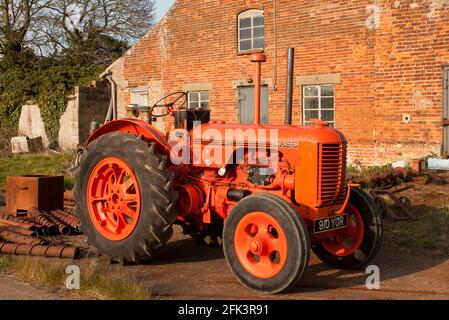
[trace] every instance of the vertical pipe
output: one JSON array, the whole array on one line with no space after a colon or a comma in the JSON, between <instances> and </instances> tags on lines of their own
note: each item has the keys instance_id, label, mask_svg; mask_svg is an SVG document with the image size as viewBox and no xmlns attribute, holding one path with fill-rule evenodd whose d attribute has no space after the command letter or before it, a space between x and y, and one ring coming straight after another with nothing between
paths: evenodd
<instances>
[{"instance_id":1,"label":"vertical pipe","mask_svg":"<svg viewBox=\"0 0 449 320\"><path fill-rule=\"evenodd\" d=\"M251 61L256 63L255 85L254 96L254 122L256 126L259 126L261 121L261 74L262 62L266 62L267 58L264 54L258 53L260 54L255 54L251 56Z\"/></svg>"},{"instance_id":2,"label":"vertical pipe","mask_svg":"<svg viewBox=\"0 0 449 320\"><path fill-rule=\"evenodd\" d=\"M293 97L294 75L294 68L295 52L295 48L289 48L288 51L287 74L286 94L285 115L285 125L292 125L293 111Z\"/></svg>"},{"instance_id":3,"label":"vertical pipe","mask_svg":"<svg viewBox=\"0 0 449 320\"><path fill-rule=\"evenodd\" d=\"M256 62L256 72L254 100L254 109L255 125L258 126L260 125L261 111L261 105L260 107L261 99L261 62Z\"/></svg>"},{"instance_id":4,"label":"vertical pipe","mask_svg":"<svg viewBox=\"0 0 449 320\"><path fill-rule=\"evenodd\" d=\"M273 90L276 91L278 90L278 46L277 25L277 1L275 0L273 2L273 23L274 43L274 79Z\"/></svg>"}]
</instances>

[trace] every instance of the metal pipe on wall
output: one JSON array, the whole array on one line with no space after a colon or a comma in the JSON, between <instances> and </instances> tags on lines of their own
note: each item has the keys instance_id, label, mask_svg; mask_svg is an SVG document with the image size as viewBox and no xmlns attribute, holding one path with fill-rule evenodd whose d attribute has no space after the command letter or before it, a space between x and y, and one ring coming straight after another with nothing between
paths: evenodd
<instances>
[{"instance_id":1,"label":"metal pipe on wall","mask_svg":"<svg viewBox=\"0 0 449 320\"><path fill-rule=\"evenodd\" d=\"M111 86L111 98L109 107L105 120L104 124L108 123L109 122L118 118L118 113L116 99L116 84L112 77L112 72L107 73L103 78L107 79Z\"/></svg>"},{"instance_id":2,"label":"metal pipe on wall","mask_svg":"<svg viewBox=\"0 0 449 320\"><path fill-rule=\"evenodd\" d=\"M273 23L274 43L274 77L273 90L277 92L278 86L278 47L277 26L277 1L275 0L273 2Z\"/></svg>"},{"instance_id":3,"label":"metal pipe on wall","mask_svg":"<svg viewBox=\"0 0 449 320\"><path fill-rule=\"evenodd\" d=\"M287 71L286 95L285 116L285 125L292 125L293 111L293 96L294 76L295 48L288 48Z\"/></svg>"}]
</instances>

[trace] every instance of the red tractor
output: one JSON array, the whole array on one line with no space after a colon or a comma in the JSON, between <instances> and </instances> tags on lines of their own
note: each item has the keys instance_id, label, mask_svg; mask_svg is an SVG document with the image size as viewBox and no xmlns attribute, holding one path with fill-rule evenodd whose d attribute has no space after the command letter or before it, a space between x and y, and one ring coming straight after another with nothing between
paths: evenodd
<instances>
[{"instance_id":1,"label":"red tractor","mask_svg":"<svg viewBox=\"0 0 449 320\"><path fill-rule=\"evenodd\" d=\"M112 121L100 128L89 138L76 175L77 213L82 222L84 231L93 245L113 262L133 264L156 258L173 235L173 224L182 225L185 233L194 237L212 239L223 245L225 256L231 270L242 284L251 289L266 293L281 293L293 288L301 278L308 264L311 250L325 263L333 268L358 269L370 262L380 250L383 234L382 219L371 198L356 185L348 185L345 181L347 141L342 133L329 127L327 123L315 119L312 126L291 126L291 103L287 110L286 125L260 125L261 65L267 58L262 54L254 54L251 59L256 65L255 90L255 123L251 125L231 124L209 121L208 113L198 113L186 109L187 94L183 93L169 95L151 109L150 123L133 118ZM175 117L176 130L164 134L150 124L154 117ZM294 72L290 63L290 80ZM292 86L288 85L290 98ZM157 114L161 108L166 111Z\"/></svg>"}]
</instances>

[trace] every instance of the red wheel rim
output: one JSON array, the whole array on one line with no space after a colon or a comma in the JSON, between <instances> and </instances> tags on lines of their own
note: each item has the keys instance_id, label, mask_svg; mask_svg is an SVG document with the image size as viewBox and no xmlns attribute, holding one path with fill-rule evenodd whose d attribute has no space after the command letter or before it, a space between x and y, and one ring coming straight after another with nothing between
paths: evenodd
<instances>
[{"instance_id":1,"label":"red wheel rim","mask_svg":"<svg viewBox=\"0 0 449 320\"><path fill-rule=\"evenodd\" d=\"M348 228L342 230L338 232L336 236L330 238L325 240L322 245L327 251L336 256L341 257L345 257L354 254L360 247L363 241L365 230L363 220L357 208L350 203L348 206L349 219L349 223Z\"/></svg>"},{"instance_id":2,"label":"red wheel rim","mask_svg":"<svg viewBox=\"0 0 449 320\"><path fill-rule=\"evenodd\" d=\"M114 157L110 157L101 161L94 169L89 179L88 186L88 208L91 219L99 233L108 240L117 241L122 241L129 237L134 231L136 227L140 216L141 206L141 197L140 188L136 176L131 168L123 161Z\"/></svg>"},{"instance_id":3,"label":"red wheel rim","mask_svg":"<svg viewBox=\"0 0 449 320\"><path fill-rule=\"evenodd\" d=\"M287 239L284 232L277 221L271 216L265 213L259 212L255 212L247 215L240 221L236 229L234 239L234 245L237 257L245 270L255 277L265 279L272 278L281 272L285 265L287 259L288 249Z\"/></svg>"}]
</instances>

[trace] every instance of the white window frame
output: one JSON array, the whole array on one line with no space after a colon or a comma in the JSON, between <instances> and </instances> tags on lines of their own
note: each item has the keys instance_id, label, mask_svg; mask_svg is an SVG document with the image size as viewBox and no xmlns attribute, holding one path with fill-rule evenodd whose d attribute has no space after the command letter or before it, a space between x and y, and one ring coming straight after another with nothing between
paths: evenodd
<instances>
[{"instance_id":1,"label":"white window frame","mask_svg":"<svg viewBox=\"0 0 449 320\"><path fill-rule=\"evenodd\" d=\"M210 91L206 90L202 90L198 91L194 91L188 92L188 109L191 110L210 110ZM198 101L192 101L191 99L192 95L198 95ZM208 93L208 99L202 99L202 93ZM192 108L191 105L193 103L198 103L199 108ZM207 103L207 107L206 109L201 107L202 102L203 103Z\"/></svg>"},{"instance_id":2,"label":"white window frame","mask_svg":"<svg viewBox=\"0 0 449 320\"><path fill-rule=\"evenodd\" d=\"M334 117L333 121L327 121L332 127L336 128L336 122L335 99L335 88L336 90L335 84L331 83L325 83L327 84L309 85L303 85L302 88L302 125L308 125L312 123L306 120L306 111L318 111L318 115L320 120L322 120L322 115L323 111L334 111ZM306 98L313 98L318 99L318 109L306 109ZM322 98L333 98L333 108L331 109L328 108L324 109L322 107ZM322 96L322 87L327 86L333 86L333 96ZM305 92L307 88L311 88L309 87L314 87L318 89L318 96L306 96Z\"/></svg>"},{"instance_id":3,"label":"white window frame","mask_svg":"<svg viewBox=\"0 0 449 320\"><path fill-rule=\"evenodd\" d=\"M135 104L139 107L149 107L149 102L150 97L149 88L147 87L139 87L131 89L131 104ZM140 102L146 99L146 103L142 104ZM140 101L136 101L136 97L138 100Z\"/></svg>"},{"instance_id":4,"label":"white window frame","mask_svg":"<svg viewBox=\"0 0 449 320\"><path fill-rule=\"evenodd\" d=\"M265 20L263 26L264 30L264 33L262 37L259 37L255 38L254 35L254 19L258 17L262 17L265 19L265 15L263 10L259 10L251 9L253 10L248 10L243 12L238 15L238 51L241 52L245 52L257 50L264 50L265 48ZM251 40L251 48L249 49L244 49L246 50L241 49L241 30L247 30L251 29L251 38L249 39L244 39L247 40ZM241 19L251 18L251 26L246 28L241 28ZM262 39L264 40L264 44L262 48L255 48L254 44L255 40L259 40L257 39Z\"/></svg>"}]
</instances>

